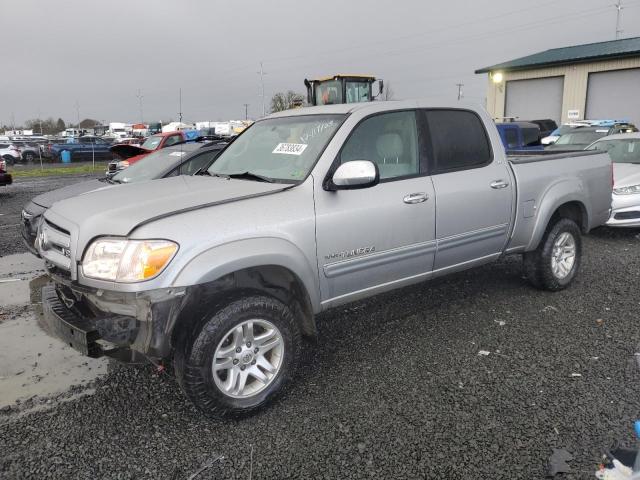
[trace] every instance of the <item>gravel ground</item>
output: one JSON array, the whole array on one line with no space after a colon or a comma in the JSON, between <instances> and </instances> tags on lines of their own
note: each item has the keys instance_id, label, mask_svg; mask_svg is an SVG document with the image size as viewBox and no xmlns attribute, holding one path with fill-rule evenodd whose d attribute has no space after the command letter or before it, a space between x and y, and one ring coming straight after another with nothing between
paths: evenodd
<instances>
[{"instance_id":1,"label":"gravel ground","mask_svg":"<svg viewBox=\"0 0 640 480\"><path fill-rule=\"evenodd\" d=\"M615 440L632 445L632 421L640 415L639 373L634 354L639 351L640 231L615 231L600 229L585 239L583 268L572 288L555 294L533 290L522 278L519 258L510 258L482 268L396 291L323 314L319 319L319 340L306 349L303 364L290 390L267 409L241 421L208 421L188 404L169 374L157 374L151 366L126 367L113 364L108 374L94 383L95 394L63 402L54 401L49 409L25 415L0 414L0 479L51 478L186 479L204 464L223 456L196 478L239 479L296 478L398 478L541 479L552 448L564 448L574 456L567 479L592 478L604 450ZM45 185L26 185L16 184L10 198L24 198ZM11 244L15 234L0 229L1 248Z\"/></svg>"}]
</instances>

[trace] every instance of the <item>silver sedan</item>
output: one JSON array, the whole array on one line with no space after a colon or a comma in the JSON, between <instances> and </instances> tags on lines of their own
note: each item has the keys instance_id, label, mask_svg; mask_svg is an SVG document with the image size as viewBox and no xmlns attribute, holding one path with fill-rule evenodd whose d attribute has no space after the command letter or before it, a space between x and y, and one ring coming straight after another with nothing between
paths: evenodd
<instances>
[{"instance_id":1,"label":"silver sedan","mask_svg":"<svg viewBox=\"0 0 640 480\"><path fill-rule=\"evenodd\" d=\"M628 133L607 136L598 140L585 149L590 150L599 150L608 152L613 162L614 185L612 197L612 213L607 225L613 227L640 227L640 133Z\"/></svg>"}]
</instances>

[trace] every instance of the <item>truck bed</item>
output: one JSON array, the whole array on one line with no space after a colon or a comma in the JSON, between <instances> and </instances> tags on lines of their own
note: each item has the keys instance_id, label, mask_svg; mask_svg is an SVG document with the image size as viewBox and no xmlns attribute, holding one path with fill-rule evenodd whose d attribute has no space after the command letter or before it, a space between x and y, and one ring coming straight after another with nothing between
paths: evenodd
<instances>
[{"instance_id":1,"label":"truck bed","mask_svg":"<svg viewBox=\"0 0 640 480\"><path fill-rule=\"evenodd\" d=\"M601 154L602 152L596 150L592 151L577 150L575 151L564 151L560 153L556 151L546 151L519 151L508 154L507 159L513 164L521 164L552 160L556 160L577 157L581 157Z\"/></svg>"},{"instance_id":2,"label":"truck bed","mask_svg":"<svg viewBox=\"0 0 640 480\"><path fill-rule=\"evenodd\" d=\"M520 154L507 157L517 184L515 204L515 223L507 251L511 253L529 251L536 246L543 232L539 231L539 218L544 218L543 225L553 212L546 211L546 205L555 205L565 203L565 199L577 200L570 195L578 191L578 198L585 208L585 222L581 226L584 233L605 223L608 218L611 201L611 159L607 153L596 151L571 151L559 153L554 152L531 154Z\"/></svg>"}]
</instances>

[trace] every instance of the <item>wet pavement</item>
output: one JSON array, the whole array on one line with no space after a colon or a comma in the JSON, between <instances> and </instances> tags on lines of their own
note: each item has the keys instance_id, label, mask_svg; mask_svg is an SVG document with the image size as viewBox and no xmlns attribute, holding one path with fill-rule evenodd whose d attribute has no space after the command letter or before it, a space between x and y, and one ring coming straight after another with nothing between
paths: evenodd
<instances>
[{"instance_id":1,"label":"wet pavement","mask_svg":"<svg viewBox=\"0 0 640 480\"><path fill-rule=\"evenodd\" d=\"M28 253L8 255L0 259L0 409L10 409L21 411L44 404L50 405L59 396L73 390L74 395L81 394L88 384L107 372L107 361L103 359L94 359L84 358L55 338L48 334L43 320L41 302L41 287L47 283L42 260Z\"/></svg>"},{"instance_id":2,"label":"wet pavement","mask_svg":"<svg viewBox=\"0 0 640 480\"><path fill-rule=\"evenodd\" d=\"M615 441L635 447L631 424L640 414L640 298L640 230L615 230L600 228L584 239L584 263L573 287L555 294L532 289L523 279L520 258L512 257L487 266L405 288L327 312L318 317L318 342L306 345L301 366L289 391L269 407L244 420L209 420L190 405L170 374L159 374L151 365L127 366L88 360L43 332L39 310L42 264L29 254L0 257L0 405L14 402L0 411L0 479L188 479L205 465L210 465L197 478L227 479L266 478L360 478L543 479L552 449L566 449L573 457L566 480L592 478L604 451ZM19 219L20 203L33 191L60 187L58 179L12 185L12 191L0 189L3 211ZM6 216L0 216L0 253L25 251Z\"/></svg>"}]
</instances>

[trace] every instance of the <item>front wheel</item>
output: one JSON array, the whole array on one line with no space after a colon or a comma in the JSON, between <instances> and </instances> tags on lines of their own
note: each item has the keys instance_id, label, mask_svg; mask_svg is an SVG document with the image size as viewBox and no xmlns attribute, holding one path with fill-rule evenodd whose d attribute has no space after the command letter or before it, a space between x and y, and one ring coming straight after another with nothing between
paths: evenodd
<instances>
[{"instance_id":1,"label":"front wheel","mask_svg":"<svg viewBox=\"0 0 640 480\"><path fill-rule=\"evenodd\" d=\"M294 374L299 358L301 341L299 328L291 311L286 305L271 297L256 295L241 298L231 302L222 308L207 315L191 333L183 336L176 347L174 366L178 381L184 392L197 408L212 417L234 416L251 412L261 407L282 391Z\"/></svg>"},{"instance_id":2,"label":"front wheel","mask_svg":"<svg viewBox=\"0 0 640 480\"><path fill-rule=\"evenodd\" d=\"M524 268L527 279L537 288L552 291L561 290L569 286L576 276L580 266L582 250L582 239L580 230L575 222L564 217L549 226L538 248L534 251L525 253L524 258Z\"/></svg>"}]
</instances>

